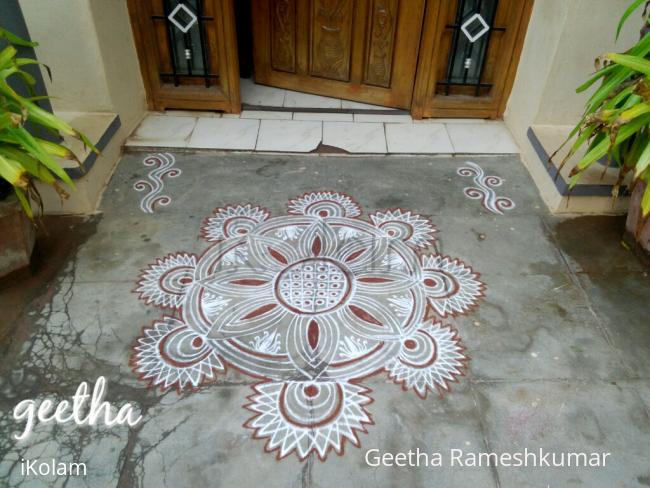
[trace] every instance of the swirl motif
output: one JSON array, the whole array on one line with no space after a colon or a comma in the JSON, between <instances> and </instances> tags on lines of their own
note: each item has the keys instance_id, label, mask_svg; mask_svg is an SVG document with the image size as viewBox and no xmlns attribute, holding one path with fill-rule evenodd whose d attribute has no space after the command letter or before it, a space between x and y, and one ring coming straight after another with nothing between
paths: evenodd
<instances>
[{"instance_id":1,"label":"swirl motif","mask_svg":"<svg viewBox=\"0 0 650 488\"><path fill-rule=\"evenodd\" d=\"M166 206L170 204L172 200L170 196L161 194L164 188L163 177L174 178L180 176L182 172L180 169L173 167L175 163L175 159L173 155L168 153L160 153L160 154L148 156L143 161L144 166L154 167L147 175L148 180L139 180L134 183L133 188L139 192L147 191L140 203L141 210L146 213L154 213L155 206Z\"/></svg>"},{"instance_id":2,"label":"swirl motif","mask_svg":"<svg viewBox=\"0 0 650 488\"><path fill-rule=\"evenodd\" d=\"M469 166L458 168L457 174L464 177L472 177L477 187L468 187L464 188L464 193L469 199L481 200L484 208L492 213L502 215L504 210L510 210L515 208L515 204L511 199L497 195L493 188L501 186L504 180L498 176L492 175L486 175L482 168L474 162L466 162Z\"/></svg>"}]
</instances>

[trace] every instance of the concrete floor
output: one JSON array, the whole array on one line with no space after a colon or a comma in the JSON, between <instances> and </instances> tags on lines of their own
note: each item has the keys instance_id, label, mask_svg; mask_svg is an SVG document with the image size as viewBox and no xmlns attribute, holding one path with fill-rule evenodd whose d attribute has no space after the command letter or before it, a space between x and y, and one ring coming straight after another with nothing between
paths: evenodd
<instances>
[{"instance_id":1,"label":"concrete floor","mask_svg":"<svg viewBox=\"0 0 650 488\"><path fill-rule=\"evenodd\" d=\"M472 181L455 173L466 159L426 157L368 157L198 154L176 154L180 176L163 179L172 203L147 214L140 209L142 194L132 188L151 169L143 166L143 152L125 155L104 196L101 215L75 225L84 229L77 243L67 243L58 272L47 271L39 285L32 276L18 279L30 292L18 293L0 289L0 306L13 312L0 319L2 358L0 371L0 485L11 487L144 487L253 486L310 487L443 486L447 487L650 486L650 280L647 269L619 243L623 224L620 218L558 219L549 215L517 156L472 157L489 174L506 178L496 191L517 205L502 215L493 214L462 192ZM303 463L293 454L279 461L243 426L252 413L242 408L257 381L232 369L195 393L147 389L129 367L130 349L144 326L167 312L141 302L132 292L141 270L158 258L177 251L201 253L210 244L199 238L200 223L215 207L250 202L264 206L275 216L285 214L288 199L323 188L352 195L367 214L396 206L431 218L437 229L437 252L460 258L479 273L488 290L479 308L467 315L444 320L457 328L470 358L466 374L445 396L431 395L424 399L402 390L381 373L364 380L375 401L366 407L375 423L359 434L360 448L348 443L341 457L331 452L325 462L312 455ZM19 443L10 438L19 426L11 417L12 408L23 399L70 398L81 381L93 382L101 374L108 379L108 398L115 406L127 401L138 405L145 418L135 429L39 424L29 440ZM605 468L448 467L449 450L511 452L524 450L612 452ZM368 449L394 453L416 450L444 453L443 467L369 467L364 460ZM86 478L24 478L20 472L20 459L86 462Z\"/></svg>"}]
</instances>

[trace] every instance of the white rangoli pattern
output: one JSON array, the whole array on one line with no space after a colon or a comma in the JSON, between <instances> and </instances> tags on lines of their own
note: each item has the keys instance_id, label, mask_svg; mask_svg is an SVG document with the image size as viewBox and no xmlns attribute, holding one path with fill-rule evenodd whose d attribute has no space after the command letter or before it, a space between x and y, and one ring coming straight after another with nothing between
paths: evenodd
<instances>
[{"instance_id":1,"label":"white rangoli pattern","mask_svg":"<svg viewBox=\"0 0 650 488\"><path fill-rule=\"evenodd\" d=\"M515 202L506 197L501 197L497 195L493 188L501 186L504 180L500 177L492 175L486 175L483 169L475 163L471 162L465 162L468 166L459 168L456 173L461 176L473 178L476 187L468 187L464 188L464 193L468 198L476 200L481 200L484 208L492 213L502 215L504 210L510 210L515 208Z\"/></svg>"},{"instance_id":2,"label":"white rangoli pattern","mask_svg":"<svg viewBox=\"0 0 650 488\"><path fill-rule=\"evenodd\" d=\"M153 168L148 174L146 179L139 180L134 183L133 188L137 191L147 191L140 203L141 210L146 213L154 213L155 205L164 206L169 205L173 199L167 195L161 195L164 188L164 177L174 178L180 176L182 172L179 168L175 168L175 159L173 155L168 153L162 153L146 157L143 161L144 166L153 166Z\"/></svg>"},{"instance_id":3,"label":"white rangoli pattern","mask_svg":"<svg viewBox=\"0 0 650 488\"><path fill-rule=\"evenodd\" d=\"M255 415L244 425L254 431L253 438L266 439L265 451L275 452L280 459L294 452L302 461L313 453L323 461L331 450L342 455L346 440L359 447L358 434L374 423L366 407L372 402L370 389L362 385L363 379L385 371L394 382L424 398L429 391L447 392L450 384L463 375L467 358L455 329L436 320L471 312L486 290L477 273L457 259L423 252L434 240L435 229L428 219L399 209L370 215L371 222L360 219L361 208L350 196L333 192L314 192L289 201L289 215L270 218L268 210L252 205L219 207L204 223L201 234L211 245L200 257L183 252L160 259L143 271L135 291L148 304L174 309L175 316L156 321L144 331L134 347L132 362L135 373L159 388L194 389L230 367L259 380L246 406Z\"/></svg>"}]
</instances>

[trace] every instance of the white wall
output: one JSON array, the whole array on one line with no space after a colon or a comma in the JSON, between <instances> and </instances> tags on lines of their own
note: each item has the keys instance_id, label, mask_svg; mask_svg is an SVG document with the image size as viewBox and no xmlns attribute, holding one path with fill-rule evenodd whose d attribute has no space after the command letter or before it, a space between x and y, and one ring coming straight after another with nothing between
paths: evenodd
<instances>
[{"instance_id":1,"label":"white wall","mask_svg":"<svg viewBox=\"0 0 650 488\"><path fill-rule=\"evenodd\" d=\"M575 94L575 88L584 82L595 69L594 61L600 54L610 51L625 51L638 40L641 25L640 10L629 19L617 42L615 42L615 30L620 16L631 0L571 0L569 9L564 29L560 38L554 61L542 97L542 103L535 123L544 124L571 124L576 120L576 116L582 113L588 94Z\"/></svg>"},{"instance_id":2,"label":"white wall","mask_svg":"<svg viewBox=\"0 0 650 488\"><path fill-rule=\"evenodd\" d=\"M103 63L105 81L114 111L119 113L123 126L133 128L139 123L146 109L146 95L133 38L128 12L125 0L90 0L90 7L96 30L96 34Z\"/></svg>"},{"instance_id":3,"label":"white wall","mask_svg":"<svg viewBox=\"0 0 650 488\"><path fill-rule=\"evenodd\" d=\"M582 113L588 93L576 94L574 89L585 81L594 70L594 59L606 51L624 51L637 41L641 24L640 13L629 20L617 43L615 43L615 32L618 20L631 0L536 0L533 10L516 78L508 104L505 117L513 129L525 130L532 124L547 124L568 125L576 123Z\"/></svg>"},{"instance_id":4,"label":"white wall","mask_svg":"<svg viewBox=\"0 0 650 488\"><path fill-rule=\"evenodd\" d=\"M637 41L641 24L640 9L629 21L616 44L615 33L618 21L632 0L535 0L532 14L514 85L504 116L504 120L522 150L522 158L551 211L571 211L556 190L554 184L527 137L528 130L532 125L567 126L559 131L568 134L571 128L580 120L585 103L593 89L585 93L576 94L574 90L594 72L594 61L600 54L610 51L625 51ZM593 199L578 211L608 212L612 203L605 196L599 209ZM573 202L574 207L580 199L575 198Z\"/></svg>"},{"instance_id":5,"label":"white wall","mask_svg":"<svg viewBox=\"0 0 650 488\"><path fill-rule=\"evenodd\" d=\"M119 159L123 142L142 119L146 110L146 98L125 0L19 0L31 38L41 43L36 49L38 60L50 66L53 73L53 82L44 76L49 95L55 97L52 101L54 112L61 114L68 112L91 114L74 119L93 122L92 114L97 112L119 114L121 127L104 149L90 171L77 181L77 189L62 207L54 193L48 188L41 189L47 213L91 213L95 210L102 192ZM77 129L88 133L89 128L76 125Z\"/></svg>"},{"instance_id":6,"label":"white wall","mask_svg":"<svg viewBox=\"0 0 650 488\"><path fill-rule=\"evenodd\" d=\"M20 0L20 4L32 40L39 42L36 52L38 59L52 69L52 82L44 71L44 77L49 95L54 97L52 104L55 111L111 112L112 105L95 27L88 0Z\"/></svg>"}]
</instances>

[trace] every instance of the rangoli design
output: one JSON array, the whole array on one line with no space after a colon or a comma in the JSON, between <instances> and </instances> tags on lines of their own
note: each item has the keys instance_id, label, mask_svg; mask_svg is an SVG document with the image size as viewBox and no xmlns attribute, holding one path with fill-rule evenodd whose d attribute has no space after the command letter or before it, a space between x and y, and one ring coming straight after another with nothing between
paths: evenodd
<instances>
[{"instance_id":1,"label":"rangoli design","mask_svg":"<svg viewBox=\"0 0 650 488\"><path fill-rule=\"evenodd\" d=\"M500 177L492 175L486 175L484 171L478 164L471 162L465 162L468 166L459 168L456 174L466 177L473 177L476 187L468 187L464 188L464 192L467 197L471 199L481 200L484 208L492 213L502 215L504 210L510 210L515 208L515 204L510 198L498 196L493 188L501 186L504 180Z\"/></svg>"},{"instance_id":2,"label":"rangoli design","mask_svg":"<svg viewBox=\"0 0 650 488\"><path fill-rule=\"evenodd\" d=\"M141 210L146 213L154 213L155 205L165 206L170 204L172 200L171 197L162 194L164 187L163 177L174 178L180 176L182 172L179 168L175 168L175 159L173 155L168 153L160 153L160 154L148 156L143 161L143 165L154 168L148 173L146 180L142 179L135 182L133 186L135 190L140 192L144 191L148 192L143 197L140 203Z\"/></svg>"},{"instance_id":3,"label":"rangoli design","mask_svg":"<svg viewBox=\"0 0 650 488\"><path fill-rule=\"evenodd\" d=\"M288 214L272 218L268 210L251 204L218 208L203 223L201 236L211 244L200 256L182 252L159 259L143 271L135 290L146 303L173 311L144 330L134 346L132 361L134 371L153 386L180 390L196 389L230 367L258 380L245 407L254 414L246 423L254 438L266 440L265 451L276 452L278 460L294 452L301 461L313 453L324 461L330 451L343 454L345 440L359 447L359 437L373 421L369 410L372 390L362 384L365 378L382 373L406 390L411 390L424 399L429 391L447 392L454 381L464 374L467 358L456 330L441 320L471 312L486 290L477 273L458 259L425 252L435 239L435 229L429 219L398 209L375 213L363 221L359 204L345 194L314 191L289 201Z\"/></svg>"}]
</instances>

